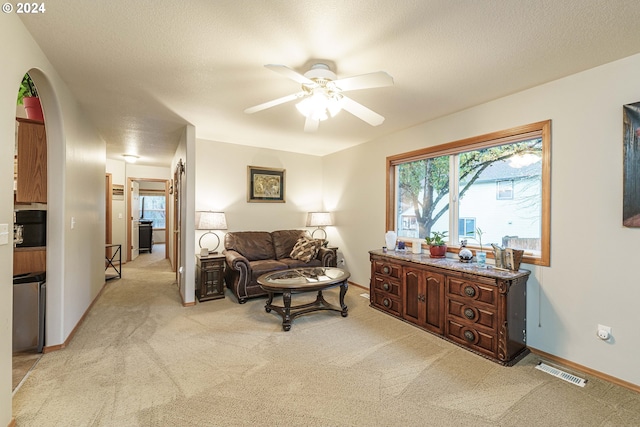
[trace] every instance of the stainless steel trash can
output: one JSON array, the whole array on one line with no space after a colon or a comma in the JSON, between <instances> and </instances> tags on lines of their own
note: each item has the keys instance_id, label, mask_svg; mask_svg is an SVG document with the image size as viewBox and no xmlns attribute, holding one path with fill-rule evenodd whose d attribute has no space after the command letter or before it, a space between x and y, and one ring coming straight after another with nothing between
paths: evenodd
<instances>
[{"instance_id":1,"label":"stainless steel trash can","mask_svg":"<svg viewBox=\"0 0 640 427\"><path fill-rule=\"evenodd\" d=\"M43 352L45 329L46 276L44 272L38 272L14 276L13 285L13 352L34 351L39 353Z\"/></svg>"}]
</instances>

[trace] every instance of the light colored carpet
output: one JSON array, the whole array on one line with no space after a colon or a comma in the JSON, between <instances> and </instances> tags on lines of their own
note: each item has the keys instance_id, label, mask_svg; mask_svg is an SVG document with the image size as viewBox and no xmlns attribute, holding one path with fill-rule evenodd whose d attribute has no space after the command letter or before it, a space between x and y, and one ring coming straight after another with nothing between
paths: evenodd
<instances>
[{"instance_id":1,"label":"light colored carpet","mask_svg":"<svg viewBox=\"0 0 640 427\"><path fill-rule=\"evenodd\" d=\"M334 312L313 313L294 320L291 332L282 331L280 317L264 310L265 298L254 299L239 306L228 293L225 299L205 302L189 308L182 307L168 261L148 257L123 266L123 279L111 281L67 348L44 355L14 396L14 415L19 426L435 426L640 426L640 396L635 392L574 372L590 381L584 389L534 369L539 357L529 355L513 367L502 367L425 332L370 308L361 288L352 286L347 294L348 318ZM327 300L338 301L336 290L327 292Z\"/></svg>"}]
</instances>

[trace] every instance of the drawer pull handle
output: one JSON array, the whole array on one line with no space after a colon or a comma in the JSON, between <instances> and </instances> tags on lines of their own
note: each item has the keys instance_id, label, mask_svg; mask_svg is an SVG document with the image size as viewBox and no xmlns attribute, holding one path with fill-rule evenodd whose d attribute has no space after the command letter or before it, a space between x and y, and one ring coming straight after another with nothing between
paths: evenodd
<instances>
[{"instance_id":1,"label":"drawer pull handle","mask_svg":"<svg viewBox=\"0 0 640 427\"><path fill-rule=\"evenodd\" d=\"M390 285L387 283L383 283L383 286L382 286L385 291L389 291L390 289Z\"/></svg>"},{"instance_id":2,"label":"drawer pull handle","mask_svg":"<svg viewBox=\"0 0 640 427\"><path fill-rule=\"evenodd\" d=\"M475 335L472 331L468 330L467 329L464 333L464 336L467 341L471 342L475 341Z\"/></svg>"},{"instance_id":3,"label":"drawer pull handle","mask_svg":"<svg viewBox=\"0 0 640 427\"><path fill-rule=\"evenodd\" d=\"M389 307L391 304L389 299L385 298L384 300L383 298L383 304L385 307Z\"/></svg>"},{"instance_id":4,"label":"drawer pull handle","mask_svg":"<svg viewBox=\"0 0 640 427\"><path fill-rule=\"evenodd\" d=\"M382 270L384 274L389 274L391 270L388 266L384 265L386 266L383 266Z\"/></svg>"},{"instance_id":5,"label":"drawer pull handle","mask_svg":"<svg viewBox=\"0 0 640 427\"><path fill-rule=\"evenodd\" d=\"M464 316L468 319L473 320L475 317L475 312L471 308L468 308L464 309Z\"/></svg>"},{"instance_id":6,"label":"drawer pull handle","mask_svg":"<svg viewBox=\"0 0 640 427\"><path fill-rule=\"evenodd\" d=\"M464 294L469 297L474 297L476 294L476 290L471 286L466 286L464 289Z\"/></svg>"}]
</instances>

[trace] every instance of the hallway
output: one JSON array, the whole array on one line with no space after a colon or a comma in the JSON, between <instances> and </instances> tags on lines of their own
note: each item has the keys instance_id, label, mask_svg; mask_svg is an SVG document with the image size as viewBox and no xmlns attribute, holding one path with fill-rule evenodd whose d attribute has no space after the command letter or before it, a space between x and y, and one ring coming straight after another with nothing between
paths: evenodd
<instances>
[{"instance_id":1,"label":"hallway","mask_svg":"<svg viewBox=\"0 0 640 427\"><path fill-rule=\"evenodd\" d=\"M159 270L170 269L170 263L168 259L164 259L165 249L165 243L160 244L154 244L153 249L151 253L142 253L133 261L122 265L122 273L124 278L128 275L138 274L140 270L150 269L153 270ZM24 352L17 352L12 355L12 390L14 394L21 383L36 365L40 359L43 353L37 353L33 351L26 351ZM111 279L106 283L106 287L113 283L121 279Z\"/></svg>"}]
</instances>

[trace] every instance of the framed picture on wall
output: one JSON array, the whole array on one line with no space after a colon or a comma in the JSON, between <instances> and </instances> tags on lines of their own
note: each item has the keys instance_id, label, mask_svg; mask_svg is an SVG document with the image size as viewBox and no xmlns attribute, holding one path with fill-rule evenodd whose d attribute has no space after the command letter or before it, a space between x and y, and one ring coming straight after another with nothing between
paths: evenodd
<instances>
[{"instance_id":1,"label":"framed picture on wall","mask_svg":"<svg viewBox=\"0 0 640 427\"><path fill-rule=\"evenodd\" d=\"M623 148L624 152L623 179L623 226L630 227L640 227L640 102L624 105L623 112Z\"/></svg>"},{"instance_id":2,"label":"framed picture on wall","mask_svg":"<svg viewBox=\"0 0 640 427\"><path fill-rule=\"evenodd\" d=\"M274 202L285 203L285 169L279 169L251 166L247 166L247 202Z\"/></svg>"}]
</instances>

